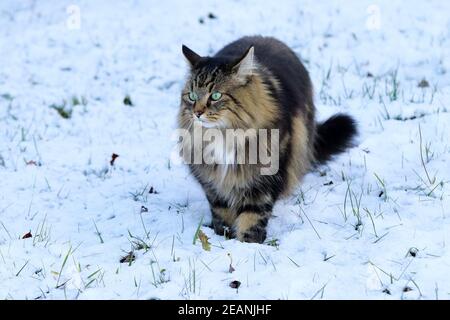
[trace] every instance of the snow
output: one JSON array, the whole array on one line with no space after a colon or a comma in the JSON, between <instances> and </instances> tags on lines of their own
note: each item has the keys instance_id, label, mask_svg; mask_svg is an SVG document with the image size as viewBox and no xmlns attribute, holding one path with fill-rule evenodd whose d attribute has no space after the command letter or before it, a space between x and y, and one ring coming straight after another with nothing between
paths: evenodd
<instances>
[{"instance_id":1,"label":"snow","mask_svg":"<svg viewBox=\"0 0 450 320\"><path fill-rule=\"evenodd\" d=\"M133 1L1 1L0 8L0 299L413 299L449 299L450 233L449 105L450 101L450 3L446 1L353 1ZM205 226L200 226L213 247L205 252L199 240L192 244L198 225L210 223L209 207L201 190L185 168L170 161L179 95L188 69L180 51L183 43L202 54L212 54L230 41L251 34L272 35L284 41L302 57L312 77L319 120L341 110L357 118L361 132L357 146L307 176L291 198L278 202L269 224L267 244L250 244L224 239ZM52 106L64 106L64 111L73 110L66 120ZM119 263L132 250L136 259L130 263ZM238 291L228 286L235 279L242 283ZM114 152L119 155L112 167L109 163ZM417 87L424 78L430 87ZM123 103L128 95L133 106ZM21 239L31 230L32 238ZM230 261L235 271L229 274Z\"/></svg>"}]
</instances>

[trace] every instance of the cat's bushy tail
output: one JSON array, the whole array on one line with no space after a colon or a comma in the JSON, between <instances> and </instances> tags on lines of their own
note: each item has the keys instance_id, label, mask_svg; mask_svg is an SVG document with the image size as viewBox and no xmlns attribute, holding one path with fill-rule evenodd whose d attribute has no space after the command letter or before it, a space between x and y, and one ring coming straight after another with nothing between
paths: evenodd
<instances>
[{"instance_id":1,"label":"cat's bushy tail","mask_svg":"<svg viewBox=\"0 0 450 320\"><path fill-rule=\"evenodd\" d=\"M335 155L343 152L349 147L353 146L353 140L357 134L357 126L355 120L350 116L343 114L336 114L325 121L317 124L316 138L314 142L315 160L317 164L322 164L331 159Z\"/></svg>"}]
</instances>

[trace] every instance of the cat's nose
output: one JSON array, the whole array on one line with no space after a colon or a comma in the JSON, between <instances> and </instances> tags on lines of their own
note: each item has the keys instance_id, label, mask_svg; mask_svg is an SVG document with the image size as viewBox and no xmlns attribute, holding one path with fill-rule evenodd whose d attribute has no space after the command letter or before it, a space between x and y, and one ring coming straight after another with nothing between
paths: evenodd
<instances>
[{"instance_id":1,"label":"cat's nose","mask_svg":"<svg viewBox=\"0 0 450 320\"><path fill-rule=\"evenodd\" d=\"M197 111L193 113L195 114L197 118L201 118L199 117L205 112L201 111Z\"/></svg>"}]
</instances>

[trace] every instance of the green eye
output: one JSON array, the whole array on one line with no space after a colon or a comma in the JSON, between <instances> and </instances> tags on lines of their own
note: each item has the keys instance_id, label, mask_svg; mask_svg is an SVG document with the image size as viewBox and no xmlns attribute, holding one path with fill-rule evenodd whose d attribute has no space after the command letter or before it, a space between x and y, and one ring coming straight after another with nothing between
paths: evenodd
<instances>
[{"instance_id":1,"label":"green eye","mask_svg":"<svg viewBox=\"0 0 450 320\"><path fill-rule=\"evenodd\" d=\"M222 97L222 94L219 92L214 92L213 94L212 92L211 98L212 100L217 101Z\"/></svg>"},{"instance_id":2,"label":"green eye","mask_svg":"<svg viewBox=\"0 0 450 320\"><path fill-rule=\"evenodd\" d=\"M189 92L189 99L192 101L197 101L198 99L198 95L194 92Z\"/></svg>"}]
</instances>

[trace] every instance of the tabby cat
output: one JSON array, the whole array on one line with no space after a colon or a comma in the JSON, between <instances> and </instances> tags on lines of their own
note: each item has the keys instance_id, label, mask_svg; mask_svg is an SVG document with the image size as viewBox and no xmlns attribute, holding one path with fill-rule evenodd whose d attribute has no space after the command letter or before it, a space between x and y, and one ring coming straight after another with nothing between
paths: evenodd
<instances>
[{"instance_id":1,"label":"tabby cat","mask_svg":"<svg viewBox=\"0 0 450 320\"><path fill-rule=\"evenodd\" d=\"M278 153L279 168L275 174L263 175L259 169L265 165L258 161L254 163L192 163L192 155L185 156L192 174L202 186L208 200L212 214L212 225L216 233L236 238L241 241L263 243L266 237L266 229L274 204L279 198L289 195L308 171L316 164L323 163L352 145L352 140L357 135L356 125L353 119L347 115L337 114L322 123L316 123L312 84L308 72L294 52L287 45L272 37L253 36L242 38L226 46L212 57L202 57L184 45L182 51L190 66L189 76L182 92L178 123L179 127L193 133L195 126L220 130L235 129L259 129L278 130L279 140L275 149L272 141L262 146ZM201 143L215 150L219 154L223 154L223 146L213 141ZM193 143L190 139L181 143L181 148L191 148ZM249 146L249 140L245 139L245 147Z\"/></svg>"}]
</instances>

